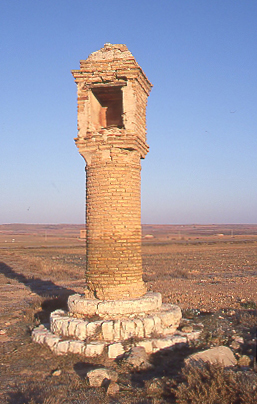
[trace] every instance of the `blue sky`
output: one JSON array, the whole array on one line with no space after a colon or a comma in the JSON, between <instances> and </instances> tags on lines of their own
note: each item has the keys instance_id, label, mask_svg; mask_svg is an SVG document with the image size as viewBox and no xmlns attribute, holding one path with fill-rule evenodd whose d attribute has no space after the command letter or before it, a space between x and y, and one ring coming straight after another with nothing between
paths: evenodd
<instances>
[{"instance_id":1,"label":"blue sky","mask_svg":"<svg viewBox=\"0 0 257 404\"><path fill-rule=\"evenodd\" d=\"M191 223L257 223L257 51L257 2L253 0L100 0L0 0L0 47L1 53L0 76L1 106L0 111L0 223L84 223L85 180L84 161L78 152L73 139L76 135L76 87L70 70L79 68L79 61L100 48L107 42L126 44L154 86L150 95L147 111L148 140L150 152L142 163L142 223L186 224Z\"/></svg>"}]
</instances>

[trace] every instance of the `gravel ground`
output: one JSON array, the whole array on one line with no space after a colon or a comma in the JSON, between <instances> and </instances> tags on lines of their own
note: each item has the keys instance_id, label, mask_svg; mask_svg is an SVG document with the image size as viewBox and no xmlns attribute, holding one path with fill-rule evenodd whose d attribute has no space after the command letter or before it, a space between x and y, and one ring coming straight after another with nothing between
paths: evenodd
<instances>
[{"instance_id":1,"label":"gravel ground","mask_svg":"<svg viewBox=\"0 0 257 404\"><path fill-rule=\"evenodd\" d=\"M237 358L247 354L251 361L250 366L245 370L253 373L256 341L257 307L257 241L253 240L237 239L232 242L223 240L212 243L208 241L176 243L157 238L143 245L143 258L144 276L148 289L162 292L164 302L178 303L183 311L183 320L180 327L191 325L194 329L202 329L201 338L184 350L164 351L150 357L154 369L142 372L136 372L106 358L90 359L75 355L57 357L47 348L31 342L30 332L35 325L47 319L50 311L58 307L64 307L68 294L83 291L84 256L83 247L77 246L70 247L21 249L0 249L0 371L1 375L0 402L12 404L97 403L125 403L150 404L175 402L174 397L169 393L171 380L179 379L180 372L184 359L188 354L204 348L220 345L230 346ZM85 376L88 369L105 365L119 372L120 393L114 398L107 396L104 388L90 388Z\"/></svg>"}]
</instances>

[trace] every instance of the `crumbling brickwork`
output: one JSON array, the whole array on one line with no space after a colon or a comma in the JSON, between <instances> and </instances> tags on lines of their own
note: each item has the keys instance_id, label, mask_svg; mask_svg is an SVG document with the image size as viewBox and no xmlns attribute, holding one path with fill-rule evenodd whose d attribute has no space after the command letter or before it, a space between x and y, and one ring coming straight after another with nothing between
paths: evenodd
<instances>
[{"instance_id":1,"label":"crumbling brickwork","mask_svg":"<svg viewBox=\"0 0 257 404\"><path fill-rule=\"evenodd\" d=\"M116 45L106 44L102 49L91 54L88 59L80 62L80 70L72 70L77 86L78 96L78 136L75 141L80 153L86 161L86 254L87 258L86 279L90 291L99 299L110 300L133 298L142 296L146 291L142 278L141 241L141 170L140 159L145 157L148 151L148 146L146 142L146 110L147 98L151 89L151 84L134 58L125 45Z\"/></svg>"}]
</instances>

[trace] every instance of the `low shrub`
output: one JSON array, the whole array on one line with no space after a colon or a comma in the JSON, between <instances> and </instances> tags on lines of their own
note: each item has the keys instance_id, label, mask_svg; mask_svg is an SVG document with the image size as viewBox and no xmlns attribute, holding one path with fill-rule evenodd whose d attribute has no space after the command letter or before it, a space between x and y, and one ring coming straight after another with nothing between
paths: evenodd
<instances>
[{"instance_id":1,"label":"low shrub","mask_svg":"<svg viewBox=\"0 0 257 404\"><path fill-rule=\"evenodd\" d=\"M192 365L188 365L182 369L183 382L170 389L175 396L177 404L256 404L257 400L257 390L252 383L239 373L238 374L230 370L226 370L222 366L218 364L202 363L202 365L198 367Z\"/></svg>"}]
</instances>

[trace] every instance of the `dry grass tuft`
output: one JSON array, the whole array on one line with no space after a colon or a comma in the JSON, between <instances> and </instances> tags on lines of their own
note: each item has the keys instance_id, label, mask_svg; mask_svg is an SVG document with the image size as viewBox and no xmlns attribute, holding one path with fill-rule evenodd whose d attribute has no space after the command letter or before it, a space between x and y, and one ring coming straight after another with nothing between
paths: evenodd
<instances>
[{"instance_id":1,"label":"dry grass tuft","mask_svg":"<svg viewBox=\"0 0 257 404\"><path fill-rule=\"evenodd\" d=\"M192 276L189 271L188 269L184 268L176 268L176 269L172 271L170 276L174 278L181 278L190 279Z\"/></svg>"},{"instance_id":2,"label":"dry grass tuft","mask_svg":"<svg viewBox=\"0 0 257 404\"><path fill-rule=\"evenodd\" d=\"M248 328L249 326L256 327L257 325L257 310L243 310L237 312L235 317L236 325L241 325Z\"/></svg>"},{"instance_id":3,"label":"dry grass tuft","mask_svg":"<svg viewBox=\"0 0 257 404\"><path fill-rule=\"evenodd\" d=\"M202 363L202 367L196 367L192 365L186 366L182 371L184 381L175 388L171 388L171 392L175 395L177 404L255 404L257 401L257 389L254 389L250 382L231 371L227 371L220 365L216 364Z\"/></svg>"},{"instance_id":4,"label":"dry grass tuft","mask_svg":"<svg viewBox=\"0 0 257 404\"><path fill-rule=\"evenodd\" d=\"M64 404L66 398L62 397L58 397L50 391L46 391L40 384L40 382L38 386L33 385L33 383L29 383L26 387L24 386L16 391L9 394L8 404L45 404Z\"/></svg>"},{"instance_id":5,"label":"dry grass tuft","mask_svg":"<svg viewBox=\"0 0 257 404\"><path fill-rule=\"evenodd\" d=\"M256 310L257 308L257 306L255 302L250 300L247 300L249 301L243 302L240 303L241 307L246 308L244 309L249 309Z\"/></svg>"}]
</instances>

